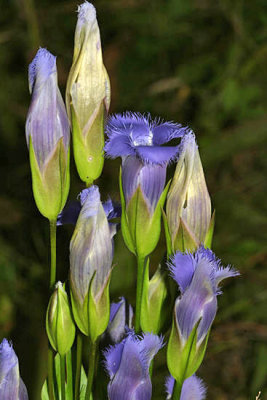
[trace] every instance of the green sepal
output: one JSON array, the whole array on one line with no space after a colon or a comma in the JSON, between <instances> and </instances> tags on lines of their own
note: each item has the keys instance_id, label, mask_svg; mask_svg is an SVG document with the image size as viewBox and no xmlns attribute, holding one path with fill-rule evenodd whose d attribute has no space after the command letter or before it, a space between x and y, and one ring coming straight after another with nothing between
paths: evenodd
<instances>
[{"instance_id":1,"label":"green sepal","mask_svg":"<svg viewBox=\"0 0 267 400\"><path fill-rule=\"evenodd\" d=\"M74 158L77 170L81 180L86 183L87 186L93 183L93 181L100 176L103 168L104 160L104 104L102 101L94 114L93 114L88 122L88 127L85 133L81 129L76 112L72 104L70 105L72 125Z\"/></svg>"},{"instance_id":2,"label":"green sepal","mask_svg":"<svg viewBox=\"0 0 267 400\"><path fill-rule=\"evenodd\" d=\"M170 231L169 229L167 217L165 212L162 208L163 225L164 224L165 237L167 250L167 255L169 258L172 253L172 244Z\"/></svg>"},{"instance_id":3,"label":"green sepal","mask_svg":"<svg viewBox=\"0 0 267 400\"><path fill-rule=\"evenodd\" d=\"M88 336L88 312L87 314L88 306L88 296L86 296L84 301L82 305L80 304L79 300L77 300L71 289L70 294L71 292L71 300L73 316L77 326L84 335Z\"/></svg>"},{"instance_id":4,"label":"green sepal","mask_svg":"<svg viewBox=\"0 0 267 400\"><path fill-rule=\"evenodd\" d=\"M175 237L173 243L173 252L179 251L183 252L187 251L194 252L199 247L199 243L192 232L189 229L182 219L181 217L180 219L179 227L178 229Z\"/></svg>"},{"instance_id":5,"label":"green sepal","mask_svg":"<svg viewBox=\"0 0 267 400\"><path fill-rule=\"evenodd\" d=\"M212 244L213 235L214 231L215 221L215 211L214 209L210 222L208 230L206 234L204 242L204 246L207 248L211 248Z\"/></svg>"},{"instance_id":6,"label":"green sepal","mask_svg":"<svg viewBox=\"0 0 267 400\"><path fill-rule=\"evenodd\" d=\"M95 274L91 282L88 294L88 308L89 326L88 333L89 331L89 336L92 342L95 343L97 339L106 329L109 321L110 313L110 305L109 288L111 276L111 270L108 277L104 288L101 294L97 294L97 298L95 298L92 292L92 283L95 278Z\"/></svg>"},{"instance_id":7,"label":"green sepal","mask_svg":"<svg viewBox=\"0 0 267 400\"><path fill-rule=\"evenodd\" d=\"M41 172L37 161L31 137L30 135L29 142L29 153L32 178L32 185L35 201L40 213L51 221L55 221L58 215L64 206L68 195L70 178L69 175L69 154L67 154L63 143L63 137L59 139L55 148L49 159L47 161L43 171Z\"/></svg>"},{"instance_id":8,"label":"green sepal","mask_svg":"<svg viewBox=\"0 0 267 400\"><path fill-rule=\"evenodd\" d=\"M46 317L46 330L50 343L54 350L58 352L62 356L66 354L71 348L73 344L75 337L75 325L72 317L68 298L67 294L61 284L55 290L50 299L47 310Z\"/></svg>"},{"instance_id":9,"label":"green sepal","mask_svg":"<svg viewBox=\"0 0 267 400\"><path fill-rule=\"evenodd\" d=\"M161 331L164 324L166 318L166 314L164 311L165 302L167 297L167 289L164 274L161 270L161 266L160 265L152 278L153 279L149 279L149 259L145 265L144 274L143 287L141 307L141 311L140 322L142 331L157 334Z\"/></svg>"},{"instance_id":10,"label":"green sepal","mask_svg":"<svg viewBox=\"0 0 267 400\"><path fill-rule=\"evenodd\" d=\"M57 353L54 359L55 372L54 379L54 390L55 394L57 394L56 398L57 400L61 400L62 397L61 392L61 388L60 365L60 357ZM86 389L87 383L87 377L83 367L81 367L81 371L80 390L79 400L85 400ZM65 385L65 392L66 400L73 400L73 388L68 380L68 376L66 376L67 381ZM47 379L46 379L43 385L41 392L41 400L49 400ZM92 396L91 395L90 400L92 400ZM74 377L71 377L71 382L73 378Z\"/></svg>"},{"instance_id":11,"label":"green sepal","mask_svg":"<svg viewBox=\"0 0 267 400\"><path fill-rule=\"evenodd\" d=\"M176 315L174 315L173 320L171 332L169 339L167 351L167 362L168 368L171 374L182 387L184 380L188 378L194 374L197 370L201 364L204 357L207 345L209 334L209 332L202 343L197 347L197 331L200 321L197 322L189 336L185 344L182 343L176 323Z\"/></svg>"},{"instance_id":12,"label":"green sepal","mask_svg":"<svg viewBox=\"0 0 267 400\"><path fill-rule=\"evenodd\" d=\"M130 251L134 254L136 254L135 246L129 229L128 218L126 212L126 206L122 185L122 171L120 167L119 180L120 195L122 212L121 215L121 228L123 237L126 245Z\"/></svg>"}]
</instances>

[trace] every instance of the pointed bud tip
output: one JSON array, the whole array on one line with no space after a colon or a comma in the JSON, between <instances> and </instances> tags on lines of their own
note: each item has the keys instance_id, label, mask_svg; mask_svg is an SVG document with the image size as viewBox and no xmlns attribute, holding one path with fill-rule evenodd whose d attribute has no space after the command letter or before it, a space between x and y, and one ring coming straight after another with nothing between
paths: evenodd
<instances>
[{"instance_id":1,"label":"pointed bud tip","mask_svg":"<svg viewBox=\"0 0 267 400\"><path fill-rule=\"evenodd\" d=\"M94 185L90 187L83 190L82 191L79 195L79 197L82 207L86 201L90 199L90 202L93 204L98 203L100 200L100 195L98 186Z\"/></svg>"},{"instance_id":2,"label":"pointed bud tip","mask_svg":"<svg viewBox=\"0 0 267 400\"><path fill-rule=\"evenodd\" d=\"M92 4L87 1L84 2L84 3L78 6L78 19L83 23L92 23L96 18L96 10L94 6Z\"/></svg>"},{"instance_id":3,"label":"pointed bud tip","mask_svg":"<svg viewBox=\"0 0 267 400\"><path fill-rule=\"evenodd\" d=\"M50 53L47 49L43 48L39 48L32 62L30 63L28 71L29 84L30 92L31 92L35 81L38 74L43 80L47 79L50 74L55 73L56 73L56 56Z\"/></svg>"}]
</instances>

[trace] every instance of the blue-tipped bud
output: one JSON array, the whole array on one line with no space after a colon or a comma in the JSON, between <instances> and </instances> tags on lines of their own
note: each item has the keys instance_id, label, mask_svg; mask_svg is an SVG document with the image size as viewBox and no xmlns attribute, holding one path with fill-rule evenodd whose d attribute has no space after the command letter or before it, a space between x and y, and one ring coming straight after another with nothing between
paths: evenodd
<instances>
[{"instance_id":1,"label":"blue-tipped bud","mask_svg":"<svg viewBox=\"0 0 267 400\"><path fill-rule=\"evenodd\" d=\"M32 178L33 191L36 203L39 210L44 216L51 220L56 220L57 216L64 206L68 195L69 187L69 146L70 136L68 119L63 101L57 83L56 57L41 47L29 67L29 85L32 96L31 104L28 112L26 124L26 138L29 149Z\"/></svg>"},{"instance_id":2,"label":"blue-tipped bud","mask_svg":"<svg viewBox=\"0 0 267 400\"><path fill-rule=\"evenodd\" d=\"M211 217L211 203L199 154L194 134L190 131L181 142L181 151L172 183L167 197L166 212L169 232L171 240L172 251L195 251L200 244L203 243L210 248L213 230L214 221Z\"/></svg>"},{"instance_id":3,"label":"blue-tipped bud","mask_svg":"<svg viewBox=\"0 0 267 400\"><path fill-rule=\"evenodd\" d=\"M181 296L177 298L174 309L173 324L168 346L167 357L168 367L172 375L178 382L182 383L184 379L195 373L201 363L205 353L209 332L217 311L217 296L220 292L219 287L219 283L226 278L238 275L237 271L230 269L230 267L223 268L220 261L211 250L200 247L194 255L190 254L176 253L172 259L169 266L173 277L180 289Z\"/></svg>"},{"instance_id":4,"label":"blue-tipped bud","mask_svg":"<svg viewBox=\"0 0 267 400\"><path fill-rule=\"evenodd\" d=\"M20 376L19 371L19 364L18 359L13 349L11 344L4 338L0 345L0 398L3 400L28 400L27 390Z\"/></svg>"},{"instance_id":5,"label":"blue-tipped bud","mask_svg":"<svg viewBox=\"0 0 267 400\"><path fill-rule=\"evenodd\" d=\"M72 316L69 303L68 296L61 282L58 282L54 291L50 299L47 310L46 319L46 329L49 340L52 347L62 356L66 354L71 348L73 344L75 337L75 325Z\"/></svg>"},{"instance_id":6,"label":"blue-tipped bud","mask_svg":"<svg viewBox=\"0 0 267 400\"><path fill-rule=\"evenodd\" d=\"M78 19L75 34L75 39L73 61L67 82L66 95L66 102L69 116L72 123L74 156L77 169L80 176L81 180L89 184L99 177L102 171L104 159L103 149L104 143L104 118L108 111L110 103L110 85L108 75L104 66L102 56L100 33L96 17L96 11L93 5L86 1L78 7Z\"/></svg>"},{"instance_id":7,"label":"blue-tipped bud","mask_svg":"<svg viewBox=\"0 0 267 400\"><path fill-rule=\"evenodd\" d=\"M93 342L101 334L102 334L108 325L110 304L109 303L109 285L111 273L111 268L113 256L113 247L112 238L114 234L114 230L110 228L105 211L101 202L99 190L97 186L93 186L82 191L80 197L82 206L70 244L70 280L73 310L76 323L81 331L85 334L90 336Z\"/></svg>"},{"instance_id":8,"label":"blue-tipped bud","mask_svg":"<svg viewBox=\"0 0 267 400\"><path fill-rule=\"evenodd\" d=\"M106 333L109 337L112 343L117 343L122 340L128 329L132 329L133 310L130 304L127 303L124 297L121 297L120 301L116 303L112 303L110 309L110 318Z\"/></svg>"},{"instance_id":9,"label":"blue-tipped bud","mask_svg":"<svg viewBox=\"0 0 267 400\"><path fill-rule=\"evenodd\" d=\"M185 128L170 122L160 123L140 114L127 113L113 116L109 120L107 126L108 141L105 146L107 157L115 158L120 156L122 160L121 183L122 221L122 231L126 244L131 251L141 257L145 257L155 249L160 233L160 223L161 211L167 194L168 186L164 189L166 178L167 164L176 157L179 151L179 145L173 146L162 146L175 138L180 138L187 132Z\"/></svg>"},{"instance_id":10,"label":"blue-tipped bud","mask_svg":"<svg viewBox=\"0 0 267 400\"><path fill-rule=\"evenodd\" d=\"M206 388L202 380L196 376L194 375L185 380L182 387L181 393L180 400L204 400L206 397ZM171 376L169 376L166 381L166 384L167 400L169 400L172 398L175 382L174 378Z\"/></svg>"},{"instance_id":11,"label":"blue-tipped bud","mask_svg":"<svg viewBox=\"0 0 267 400\"><path fill-rule=\"evenodd\" d=\"M110 382L108 386L108 394L109 400L133 400L150 400L152 395L152 386L149 373L149 367L152 360L163 345L162 338L151 334L146 334L140 337L136 336L132 333L128 333L130 334L120 343L110 348L104 353L106 361L105 362L106 368L110 378Z\"/></svg>"}]
</instances>

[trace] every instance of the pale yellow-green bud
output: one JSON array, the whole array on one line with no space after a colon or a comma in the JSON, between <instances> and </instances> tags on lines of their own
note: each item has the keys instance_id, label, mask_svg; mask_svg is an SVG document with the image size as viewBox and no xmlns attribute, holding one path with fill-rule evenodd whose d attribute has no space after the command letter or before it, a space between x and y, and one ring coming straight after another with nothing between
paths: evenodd
<instances>
[{"instance_id":1,"label":"pale yellow-green bud","mask_svg":"<svg viewBox=\"0 0 267 400\"><path fill-rule=\"evenodd\" d=\"M209 247L211 243L211 239L214 221L211 217L211 203L197 146L194 135L191 131L184 138L182 145L182 150L177 165L173 180L167 197L166 214L169 233L172 251L187 251L185 250L194 251L202 243Z\"/></svg>"},{"instance_id":2,"label":"pale yellow-green bud","mask_svg":"<svg viewBox=\"0 0 267 400\"><path fill-rule=\"evenodd\" d=\"M68 296L61 282L58 282L56 286L55 290L50 299L47 310L46 319L46 329L49 340L52 347L62 356L66 354L71 348L73 344L75 337L75 325L72 316L69 303Z\"/></svg>"},{"instance_id":3,"label":"pale yellow-green bud","mask_svg":"<svg viewBox=\"0 0 267 400\"><path fill-rule=\"evenodd\" d=\"M76 166L81 179L86 183L90 184L99 177L102 171L104 159L103 149L104 143L104 120L109 108L110 102L110 84L107 72L103 63L102 55L100 34L96 16L96 11L93 5L88 2L84 2L78 9L78 19L75 33L75 37L73 61L67 82L66 97L67 111L72 124L74 155Z\"/></svg>"}]
</instances>

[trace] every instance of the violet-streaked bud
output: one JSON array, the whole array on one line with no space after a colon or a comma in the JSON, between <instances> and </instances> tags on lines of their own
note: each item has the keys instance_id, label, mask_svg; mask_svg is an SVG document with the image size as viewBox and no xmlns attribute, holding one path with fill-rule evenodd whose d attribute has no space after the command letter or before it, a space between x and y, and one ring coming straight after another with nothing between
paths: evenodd
<instances>
[{"instance_id":1,"label":"violet-streaked bud","mask_svg":"<svg viewBox=\"0 0 267 400\"><path fill-rule=\"evenodd\" d=\"M186 379L183 384L181 392L180 400L204 400L206 397L206 388L202 380L193 374L192 376ZM170 376L166 379L166 383L165 385L167 394L167 398L165 399L169 400L172 398L175 382L174 377Z\"/></svg>"},{"instance_id":2,"label":"violet-streaked bud","mask_svg":"<svg viewBox=\"0 0 267 400\"><path fill-rule=\"evenodd\" d=\"M73 320L69 303L68 296L61 282L57 282L54 292L51 297L48 305L46 317L46 329L49 340L52 347L62 356L66 354L71 348L73 344L75 337L75 325Z\"/></svg>"},{"instance_id":3,"label":"violet-streaked bud","mask_svg":"<svg viewBox=\"0 0 267 400\"><path fill-rule=\"evenodd\" d=\"M121 179L122 231L126 244L131 252L141 257L145 257L154 250L160 236L160 223L161 211L167 194L168 186L164 189L166 178L166 171L168 163L177 157L180 145L172 146L164 145L173 139L183 137L187 129L171 122L164 122L160 123L156 120L151 120L149 116L127 112L128 113L114 115L109 119L106 130L108 137L105 147L106 155L111 158L122 157Z\"/></svg>"},{"instance_id":4,"label":"violet-streaked bud","mask_svg":"<svg viewBox=\"0 0 267 400\"><path fill-rule=\"evenodd\" d=\"M108 326L106 332L110 339L112 343L117 343L122 340L128 329L132 329L133 310L131 305L127 303L124 297L121 297L119 302L111 304L110 311L110 317Z\"/></svg>"},{"instance_id":5,"label":"violet-streaked bud","mask_svg":"<svg viewBox=\"0 0 267 400\"><path fill-rule=\"evenodd\" d=\"M200 244L203 243L210 248L214 223L211 217L211 203L200 158L197 144L193 133L189 132L182 141L181 146L181 153L177 164L176 169L167 198L166 207L166 213L169 232L171 239L172 251L195 251Z\"/></svg>"},{"instance_id":6,"label":"violet-streaked bud","mask_svg":"<svg viewBox=\"0 0 267 400\"><path fill-rule=\"evenodd\" d=\"M56 58L45 49L40 48L31 64L29 66L29 86L32 97L31 102L26 121L26 138L29 150L33 190L35 201L40 212L49 219L55 221L57 216L64 206L68 195L69 187L69 152L70 132L69 123L63 100L58 87L57 80Z\"/></svg>"},{"instance_id":7,"label":"violet-streaked bud","mask_svg":"<svg viewBox=\"0 0 267 400\"><path fill-rule=\"evenodd\" d=\"M149 367L152 360L159 350L162 348L163 344L162 338L151 334L145 334L142 336L136 336L132 333L130 333L122 342L111 347L104 352L106 368L110 378L110 382L108 386L108 394L109 400L150 400L152 395L152 385L149 373Z\"/></svg>"},{"instance_id":8,"label":"violet-streaked bud","mask_svg":"<svg viewBox=\"0 0 267 400\"><path fill-rule=\"evenodd\" d=\"M19 364L18 359L15 353L11 344L4 338L0 345L0 398L3 400L28 400L27 390L20 376L19 369Z\"/></svg>"},{"instance_id":9,"label":"violet-streaked bud","mask_svg":"<svg viewBox=\"0 0 267 400\"><path fill-rule=\"evenodd\" d=\"M172 375L179 382L195 373L201 363L204 356L209 332L217 311L217 295L221 293L219 289L219 283L226 278L238 275L239 273L228 266L223 268L220 261L212 251L201 246L194 255L189 253L185 254L178 252L172 257L169 266L172 276L178 285L180 290L181 296L177 298L175 304L172 329L168 345L167 357L168 367Z\"/></svg>"},{"instance_id":10,"label":"violet-streaked bud","mask_svg":"<svg viewBox=\"0 0 267 400\"><path fill-rule=\"evenodd\" d=\"M113 256L113 247L112 238L115 232L110 229L106 214L100 199L100 194L97 186L93 186L82 191L80 197L82 206L70 244L70 280L73 311L75 320L79 328L84 334L89 335L92 341L95 341L98 336L103 333L108 324L110 307L109 300L109 285L111 273L111 268Z\"/></svg>"},{"instance_id":11,"label":"violet-streaked bud","mask_svg":"<svg viewBox=\"0 0 267 400\"><path fill-rule=\"evenodd\" d=\"M67 83L66 94L66 101L69 117L72 123L74 156L77 169L81 179L88 184L90 184L99 177L102 171L104 159L103 149L104 143L104 118L108 111L110 103L110 84L107 72L104 66L102 56L100 33L96 17L96 11L93 5L86 1L78 7L78 19L76 27L73 60Z\"/></svg>"}]
</instances>

